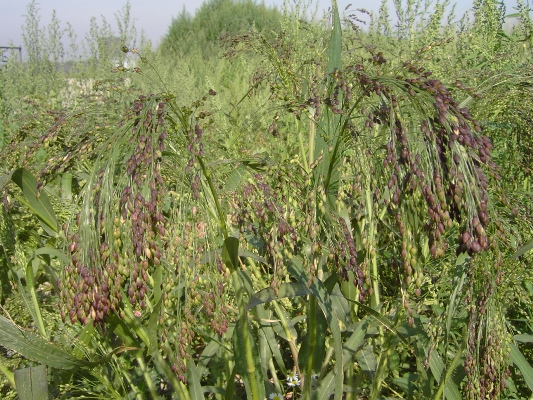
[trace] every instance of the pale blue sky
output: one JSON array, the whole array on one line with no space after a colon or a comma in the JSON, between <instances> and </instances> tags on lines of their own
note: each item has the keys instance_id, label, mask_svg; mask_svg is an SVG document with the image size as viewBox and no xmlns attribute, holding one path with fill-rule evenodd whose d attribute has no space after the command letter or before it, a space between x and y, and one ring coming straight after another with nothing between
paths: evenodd
<instances>
[{"instance_id":1,"label":"pale blue sky","mask_svg":"<svg viewBox=\"0 0 533 400\"><path fill-rule=\"evenodd\" d=\"M66 21L71 23L78 35L78 42L82 39L88 31L90 18L94 16L99 20L102 15L110 22L114 23L114 14L126 4L126 0L39 0L38 4L41 17L41 27L49 22L53 10L56 10L57 15L64 28ZM137 29L143 30L145 34L155 45L159 44L159 39L166 33L173 17L177 16L184 7L192 14L201 5L202 1L180 0L130 0L131 10ZM24 23L24 15L27 11L28 0L0 0L0 46L7 46L12 41L15 46L23 46L21 27ZM352 4L352 9L361 8L377 11L381 2L380 0L338 0L339 9L344 9L348 4ZM472 6L472 0L457 0L457 10L456 15L461 15ZM513 8L516 4L516 0L505 0L508 14L514 12ZM275 4L280 8L284 0L264 0L267 5ZM318 0L320 9L326 9L331 3L327 0Z\"/></svg>"}]
</instances>

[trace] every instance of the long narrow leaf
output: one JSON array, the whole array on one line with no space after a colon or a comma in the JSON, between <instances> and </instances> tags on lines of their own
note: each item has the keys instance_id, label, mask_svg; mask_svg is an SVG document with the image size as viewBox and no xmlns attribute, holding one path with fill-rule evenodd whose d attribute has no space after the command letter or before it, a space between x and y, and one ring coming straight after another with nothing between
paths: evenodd
<instances>
[{"instance_id":1,"label":"long narrow leaf","mask_svg":"<svg viewBox=\"0 0 533 400\"><path fill-rule=\"evenodd\" d=\"M23 193L28 207L37 216L43 227L49 234L53 235L58 232L58 223L53 209L45 191L41 191L38 195L37 186L37 180L30 172L23 168L20 168L13 172L11 180L19 186Z\"/></svg>"},{"instance_id":2,"label":"long narrow leaf","mask_svg":"<svg viewBox=\"0 0 533 400\"><path fill-rule=\"evenodd\" d=\"M34 251L34 256L45 255L46 255L57 258L57 259L63 261L61 262L67 263L71 260L69 258L66 254L59 250L54 248L45 246L38 249Z\"/></svg>"},{"instance_id":3,"label":"long narrow leaf","mask_svg":"<svg viewBox=\"0 0 533 400\"><path fill-rule=\"evenodd\" d=\"M512 259L517 259L528 252L533 249L533 241L525 245L519 249L517 251L511 258Z\"/></svg>"},{"instance_id":4,"label":"long narrow leaf","mask_svg":"<svg viewBox=\"0 0 533 400\"><path fill-rule=\"evenodd\" d=\"M256 311L258 316L261 320L262 324L260 329L264 337L270 348L271 353L279 367L280 371L283 375L287 375L287 370L277 341L275 336L275 332L270 323L264 322L268 317L268 314L264 307L257 307Z\"/></svg>"},{"instance_id":5,"label":"long narrow leaf","mask_svg":"<svg viewBox=\"0 0 533 400\"><path fill-rule=\"evenodd\" d=\"M524 379L529 388L533 391L533 368L516 345L512 342L510 345L510 359L521 372Z\"/></svg>"},{"instance_id":6,"label":"long narrow leaf","mask_svg":"<svg viewBox=\"0 0 533 400\"><path fill-rule=\"evenodd\" d=\"M333 369L336 371L335 382L335 389L334 398L340 400L343 396L343 366L342 339L339 324L339 320L333 307L331 301L331 299L324 295L327 293L319 280L315 280L311 288L317 298L320 307L326 318L333 337L333 346L335 353L336 361Z\"/></svg>"},{"instance_id":7,"label":"long narrow leaf","mask_svg":"<svg viewBox=\"0 0 533 400\"><path fill-rule=\"evenodd\" d=\"M158 339L158 321L160 316L160 312L162 304L162 297L154 307L147 321L146 327L146 331L149 338L150 344L148 351L149 354L153 354L154 352L158 351L158 345L157 347Z\"/></svg>"},{"instance_id":8,"label":"long narrow leaf","mask_svg":"<svg viewBox=\"0 0 533 400\"><path fill-rule=\"evenodd\" d=\"M332 73L336 69L342 69L342 31L337 3L337 0L332 0L332 15L333 19L332 24L333 26L329 49L329 58L328 73Z\"/></svg>"},{"instance_id":9,"label":"long narrow leaf","mask_svg":"<svg viewBox=\"0 0 533 400\"><path fill-rule=\"evenodd\" d=\"M375 310L369 307L364 304L352 299L346 299L350 302L357 304L360 308L373 317L393 333L403 342L407 345L410 346L410 345L405 336L399 332L391 321L387 318Z\"/></svg>"},{"instance_id":10,"label":"long narrow leaf","mask_svg":"<svg viewBox=\"0 0 533 400\"><path fill-rule=\"evenodd\" d=\"M191 400L202 400L204 399L202 387L200 383L201 381L201 376L199 370L194 361L190 360L187 364L187 370L189 385L189 393Z\"/></svg>"},{"instance_id":11,"label":"long narrow leaf","mask_svg":"<svg viewBox=\"0 0 533 400\"><path fill-rule=\"evenodd\" d=\"M37 335L27 331L22 330L9 320L0 315L0 345L12 350L16 351L21 354L26 358L52 367L66 370L89 366L91 363L76 358L54 344L49 342Z\"/></svg>"},{"instance_id":12,"label":"long narrow leaf","mask_svg":"<svg viewBox=\"0 0 533 400\"><path fill-rule=\"evenodd\" d=\"M245 271L238 271L238 240L235 238L227 237L224 244L222 254L222 259L230 269L233 269L232 276L233 286L237 294L237 302L239 310L239 316L233 336L234 355L235 359L235 365L244 382L248 398L255 400L262 400L265 396L265 388L258 348L256 343L252 335L252 330L248 320L248 316L244 299L245 292L252 293L253 287L249 274Z\"/></svg>"},{"instance_id":13,"label":"long narrow leaf","mask_svg":"<svg viewBox=\"0 0 533 400\"><path fill-rule=\"evenodd\" d=\"M359 351L363 346L365 342L365 337L369 324L369 319L365 319L357 324L353 332L343 345L343 369L351 362ZM331 370L324 378L320 380L320 384L317 390L317 399L328 399L335 389L335 370Z\"/></svg>"},{"instance_id":14,"label":"long narrow leaf","mask_svg":"<svg viewBox=\"0 0 533 400\"><path fill-rule=\"evenodd\" d=\"M267 288L260 291L254 294L251 298L247 306L247 310L259 305L275 300L283 298L291 298L301 296L305 296L311 294L311 292L306 284L300 283L298 282L282 283L278 290L277 295L271 287Z\"/></svg>"},{"instance_id":15,"label":"long narrow leaf","mask_svg":"<svg viewBox=\"0 0 533 400\"><path fill-rule=\"evenodd\" d=\"M519 334L521 335L516 335L513 337L514 339L515 340L522 343L533 343L533 335L525 334Z\"/></svg>"},{"instance_id":16,"label":"long narrow leaf","mask_svg":"<svg viewBox=\"0 0 533 400\"><path fill-rule=\"evenodd\" d=\"M237 270L239 266L238 260L239 242L237 238L233 237L227 237L224 242L222 250L222 254L221 256L224 263L232 272Z\"/></svg>"},{"instance_id":17,"label":"long narrow leaf","mask_svg":"<svg viewBox=\"0 0 533 400\"><path fill-rule=\"evenodd\" d=\"M26 267L26 281L27 283L26 288L29 292L31 297L32 303L32 314L34 317L34 321L43 337L48 337L46 329L40 308L39 303L36 292L35 285L34 264L37 268L40 262L40 261L34 258L31 263L28 263Z\"/></svg>"},{"instance_id":18,"label":"long narrow leaf","mask_svg":"<svg viewBox=\"0 0 533 400\"><path fill-rule=\"evenodd\" d=\"M238 370L244 382L247 393L250 398L254 398L253 393L257 393L259 399L265 398L265 390L261 370L261 360L259 356L259 351L256 342L249 337L251 332L250 327L247 320L246 315L242 315L235 329L233 339L235 363ZM254 380L257 384L257 387L252 387ZM253 363L250 366L250 357ZM247 354L248 350L252 354Z\"/></svg>"},{"instance_id":19,"label":"long narrow leaf","mask_svg":"<svg viewBox=\"0 0 533 400\"><path fill-rule=\"evenodd\" d=\"M462 398L458 388L456 384L449 378L449 374L443 375L446 367L443 361L435 348L431 353L429 363L430 369L437 382L444 380L444 392L446 399L455 400L461 400ZM461 356L458 352L456 359Z\"/></svg>"},{"instance_id":20,"label":"long narrow leaf","mask_svg":"<svg viewBox=\"0 0 533 400\"><path fill-rule=\"evenodd\" d=\"M112 356L133 349L129 347L120 347L115 349L98 360L90 361L76 358L60 347L53 343L46 340L40 336L28 331L23 330L4 317L0 315L0 345L17 352L27 359L55 368L66 370L71 370L75 368L92 368L98 365L108 363Z\"/></svg>"},{"instance_id":21,"label":"long narrow leaf","mask_svg":"<svg viewBox=\"0 0 533 400\"><path fill-rule=\"evenodd\" d=\"M452 375L455 369L460 363L460 361L464 360L463 356L463 352L466 347L466 338L461 347L457 352L452 362L449 366L445 375L441 381L437 392L434 397L434 400L439 400L443 391L446 399L461 400L461 395L457 386L452 380Z\"/></svg>"}]
</instances>

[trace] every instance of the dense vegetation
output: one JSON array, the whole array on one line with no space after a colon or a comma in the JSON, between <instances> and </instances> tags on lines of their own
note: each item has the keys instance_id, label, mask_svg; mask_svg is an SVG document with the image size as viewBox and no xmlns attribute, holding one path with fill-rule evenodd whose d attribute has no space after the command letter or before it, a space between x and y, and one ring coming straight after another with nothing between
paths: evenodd
<instances>
[{"instance_id":1,"label":"dense vegetation","mask_svg":"<svg viewBox=\"0 0 533 400\"><path fill-rule=\"evenodd\" d=\"M495 0L476 0L470 14L458 19L447 2L394 1L395 10L388 10L385 0L378 14L333 8L321 21L310 4L288 2L281 12L249 1L210 0L193 17L183 12L174 20L158 50L136 33L127 5L116 16L116 33L106 20L91 20L91 31L82 43L54 17L47 28L40 27L37 5L29 3L24 35L25 61L12 57L0 69L0 186L3 202L0 213L0 398L14 399L30 386L53 398L301 399L529 399L533 389L533 276L531 272L533 224L531 179L533 160L532 31L529 6L520 0L511 26L505 24L507 11Z\"/></svg>"}]
</instances>

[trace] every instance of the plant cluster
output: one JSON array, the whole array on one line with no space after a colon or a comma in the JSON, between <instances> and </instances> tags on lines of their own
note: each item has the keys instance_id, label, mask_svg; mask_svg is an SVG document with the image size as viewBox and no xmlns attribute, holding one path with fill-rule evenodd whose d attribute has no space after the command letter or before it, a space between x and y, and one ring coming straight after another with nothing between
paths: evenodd
<instances>
[{"instance_id":1,"label":"plant cluster","mask_svg":"<svg viewBox=\"0 0 533 400\"><path fill-rule=\"evenodd\" d=\"M45 54L35 37L41 37L35 5L31 2L26 38L33 45L28 62L19 65L12 59L0 72L0 86L13 90L6 77L24 79L24 107L0 94L5 153L2 158L0 233L1 325L0 351L1 395L13 399L18 386L12 367L49 365L50 391L55 398L248 398L252 399L525 398L533 389L531 357L533 281L529 272L532 229L528 135L530 70L512 60L497 64L507 50L529 61L522 48L529 21L520 2L521 25L514 31L503 33L503 9L491 1L476 1L472 22L442 23L448 3L439 1L433 11L419 0L395 1L398 27L391 27L384 1L379 17L360 9L370 20L369 30L358 29L364 20L352 13L342 20L334 0L330 14L322 21L308 19L309 3L285 4L284 15L249 2L208 1L194 18L182 14L173 24L159 52L137 48L127 6L118 17L120 40L114 40L105 19L100 32L95 20L86 58L75 69L62 69L59 21L53 20ZM205 69L174 79L198 61L199 54L181 57L204 43ZM222 35L226 54L209 73L215 39ZM252 25L225 26L227 15L251 15ZM178 43L175 37L185 25L202 34ZM52 72L59 83L50 85L43 76ZM85 79L94 79L94 86L85 89Z\"/></svg>"}]
</instances>

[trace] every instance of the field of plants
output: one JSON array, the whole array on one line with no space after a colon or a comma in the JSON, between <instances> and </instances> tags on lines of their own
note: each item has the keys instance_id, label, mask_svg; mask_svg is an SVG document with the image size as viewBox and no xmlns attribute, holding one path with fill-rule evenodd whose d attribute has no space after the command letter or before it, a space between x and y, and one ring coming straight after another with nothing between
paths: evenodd
<instances>
[{"instance_id":1,"label":"field of plants","mask_svg":"<svg viewBox=\"0 0 533 400\"><path fill-rule=\"evenodd\" d=\"M533 134L533 22L527 0L510 10L497 0L478 0L464 17L446 0L393 0L390 10L384 0L378 13L338 8L335 0L326 15L320 15L314 2L290 0L279 11L248 0L207 0L194 15L179 13L156 49L132 23L129 3L110 20L92 18L90 32L82 39L53 13L50 24L42 27L37 3L27 5L22 62L16 52L0 65L0 393L2 399L360 399L533 399Z\"/></svg>"}]
</instances>

